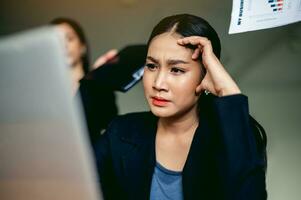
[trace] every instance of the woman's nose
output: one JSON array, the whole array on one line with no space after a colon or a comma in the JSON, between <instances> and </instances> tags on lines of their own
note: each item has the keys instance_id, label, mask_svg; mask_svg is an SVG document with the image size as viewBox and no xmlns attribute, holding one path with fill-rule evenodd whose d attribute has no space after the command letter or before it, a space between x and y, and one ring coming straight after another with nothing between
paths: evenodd
<instances>
[{"instance_id":1,"label":"woman's nose","mask_svg":"<svg viewBox=\"0 0 301 200\"><path fill-rule=\"evenodd\" d=\"M153 85L153 87L155 90L162 91L168 91L168 87L166 79L167 77L166 73L161 70L156 74Z\"/></svg>"}]
</instances>

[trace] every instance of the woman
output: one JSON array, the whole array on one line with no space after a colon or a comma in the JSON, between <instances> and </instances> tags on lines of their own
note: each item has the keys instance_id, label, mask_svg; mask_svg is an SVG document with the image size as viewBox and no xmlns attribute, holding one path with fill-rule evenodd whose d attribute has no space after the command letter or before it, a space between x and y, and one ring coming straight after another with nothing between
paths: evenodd
<instances>
[{"instance_id":1,"label":"woman","mask_svg":"<svg viewBox=\"0 0 301 200\"><path fill-rule=\"evenodd\" d=\"M68 63L70 67L72 86L72 91L75 95L79 91L82 100L90 138L92 145L100 136L101 131L105 129L110 121L116 116L118 111L115 99L115 95L113 90L97 83L97 81L87 80L83 77L91 70L89 59L89 46L83 30L79 23L72 19L60 17L62 18L57 18L51 21L51 24L56 25L64 33L66 41L65 41L67 53ZM113 58L117 55L117 51L113 49L96 59L92 69L95 69ZM106 113L105 115L101 113Z\"/></svg>"},{"instance_id":2,"label":"woman","mask_svg":"<svg viewBox=\"0 0 301 200\"><path fill-rule=\"evenodd\" d=\"M129 114L118 118L112 122L107 131L95 146L96 160L103 192L105 199L203 199L253 199L266 199L265 178L265 145L259 129L263 130L258 123L249 116L247 99L219 61L220 51L220 41L214 29L202 18L186 14L169 16L160 21L153 30L149 39L143 82L146 99L149 105L151 112Z\"/></svg>"},{"instance_id":3,"label":"woman","mask_svg":"<svg viewBox=\"0 0 301 200\"><path fill-rule=\"evenodd\" d=\"M65 36L67 53L68 63L71 67L72 89L73 92L76 93L79 87L79 83L82 78L90 71L89 50L89 46L83 30L79 23L74 20L69 18L65 18L61 17L62 18L57 18L51 21L51 24L56 25L60 29L61 29ZM95 69L105 63L109 60L113 58L117 55L117 50L113 49L102 55L95 61L92 69Z\"/></svg>"}]
</instances>

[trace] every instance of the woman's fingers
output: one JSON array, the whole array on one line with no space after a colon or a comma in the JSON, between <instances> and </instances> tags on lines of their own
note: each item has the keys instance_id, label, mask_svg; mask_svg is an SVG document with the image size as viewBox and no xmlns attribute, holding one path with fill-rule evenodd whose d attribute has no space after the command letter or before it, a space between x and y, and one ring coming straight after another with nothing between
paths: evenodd
<instances>
[{"instance_id":1,"label":"woman's fingers","mask_svg":"<svg viewBox=\"0 0 301 200\"><path fill-rule=\"evenodd\" d=\"M191 44L192 45L198 45L199 49L200 47L204 50L202 51L207 51L211 52L212 50L212 48L210 40L209 41L206 37L194 36L190 36L188 37L182 38L178 40L178 44L183 45Z\"/></svg>"},{"instance_id":2,"label":"woman's fingers","mask_svg":"<svg viewBox=\"0 0 301 200\"><path fill-rule=\"evenodd\" d=\"M202 56L203 63L205 68L207 68L212 62L212 64L216 62L218 60L213 52L212 46L210 40L209 40L205 37L195 36L192 36L188 37L182 38L178 40L178 44L184 46L189 44L192 45L196 45L197 47L194 51L192 55L192 59L196 59L200 56Z\"/></svg>"},{"instance_id":3,"label":"woman's fingers","mask_svg":"<svg viewBox=\"0 0 301 200\"><path fill-rule=\"evenodd\" d=\"M198 46L194 51L192 57L192 59L197 60L201 53L201 45L196 44L196 42L195 41L191 41L187 38L182 38L184 39L180 39L176 42L179 42L177 43L183 46L187 45L188 44L196 45Z\"/></svg>"},{"instance_id":4,"label":"woman's fingers","mask_svg":"<svg viewBox=\"0 0 301 200\"><path fill-rule=\"evenodd\" d=\"M202 91L206 90L218 96L223 96L227 95L240 93L239 89L235 82L225 69L213 52L211 42L207 38L198 36L189 36L191 37L186 37L178 40L178 44L183 46L188 45L195 45L198 47L194 51L192 55L192 59L196 59L200 56L202 56L202 65L206 68L207 72L201 84L201 89Z\"/></svg>"},{"instance_id":5,"label":"woman's fingers","mask_svg":"<svg viewBox=\"0 0 301 200\"><path fill-rule=\"evenodd\" d=\"M199 47L195 49L193 53L192 58L193 60L197 60L201 53L201 47Z\"/></svg>"},{"instance_id":6,"label":"woman's fingers","mask_svg":"<svg viewBox=\"0 0 301 200\"><path fill-rule=\"evenodd\" d=\"M104 54L97 58L93 65L93 69L95 69L101 66L107 62L115 57L118 53L119 52L115 49L112 49L110 50Z\"/></svg>"},{"instance_id":7,"label":"woman's fingers","mask_svg":"<svg viewBox=\"0 0 301 200\"><path fill-rule=\"evenodd\" d=\"M190 37L186 37L179 39L178 38L178 42L183 45L188 44L196 45L200 44L204 46L205 45L209 42L210 42L206 37L196 36L188 36Z\"/></svg>"}]
</instances>

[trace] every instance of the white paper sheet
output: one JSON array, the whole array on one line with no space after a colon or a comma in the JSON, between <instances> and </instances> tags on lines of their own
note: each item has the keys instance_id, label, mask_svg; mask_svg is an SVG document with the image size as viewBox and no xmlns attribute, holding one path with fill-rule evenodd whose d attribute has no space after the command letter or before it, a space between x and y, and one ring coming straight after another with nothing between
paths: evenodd
<instances>
[{"instance_id":1,"label":"white paper sheet","mask_svg":"<svg viewBox=\"0 0 301 200\"><path fill-rule=\"evenodd\" d=\"M262 29L275 27L284 25L296 22L301 21L301 0L233 0L231 19L229 34L237 33Z\"/></svg>"}]
</instances>

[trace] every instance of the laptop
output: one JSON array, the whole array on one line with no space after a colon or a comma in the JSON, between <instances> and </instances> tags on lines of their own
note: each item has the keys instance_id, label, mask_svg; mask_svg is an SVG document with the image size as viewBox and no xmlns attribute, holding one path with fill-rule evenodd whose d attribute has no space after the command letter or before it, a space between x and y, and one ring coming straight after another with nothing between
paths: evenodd
<instances>
[{"instance_id":1,"label":"laptop","mask_svg":"<svg viewBox=\"0 0 301 200\"><path fill-rule=\"evenodd\" d=\"M0 199L11 200L65 200L69 199L76 200L82 199L97 200L102 199L99 187L93 158L79 100L72 96L70 80L63 37L54 27L41 27L36 29L5 37L0 39Z\"/></svg>"}]
</instances>

